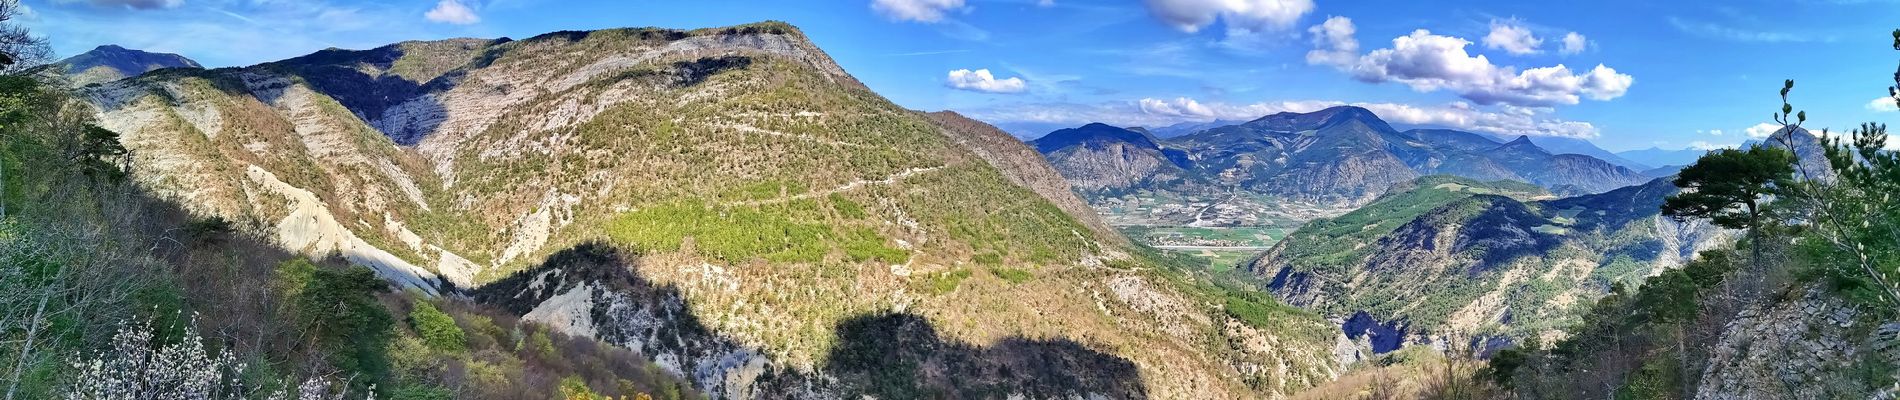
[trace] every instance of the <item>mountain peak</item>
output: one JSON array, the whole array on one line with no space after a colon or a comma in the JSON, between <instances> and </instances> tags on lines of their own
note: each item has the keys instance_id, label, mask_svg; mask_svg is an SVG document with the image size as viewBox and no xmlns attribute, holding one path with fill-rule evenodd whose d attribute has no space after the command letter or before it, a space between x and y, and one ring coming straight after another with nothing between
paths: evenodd
<instances>
[{"instance_id":1,"label":"mountain peak","mask_svg":"<svg viewBox=\"0 0 1900 400\"><path fill-rule=\"evenodd\" d=\"M1521 145L1535 145L1527 135L1520 135L1515 139L1505 144L1506 146Z\"/></svg>"},{"instance_id":2,"label":"mountain peak","mask_svg":"<svg viewBox=\"0 0 1900 400\"><path fill-rule=\"evenodd\" d=\"M1123 142L1146 148L1159 148L1158 144L1145 133L1097 122L1078 127L1058 130L1050 133L1029 143L1040 152L1046 154L1076 145L1093 142Z\"/></svg>"},{"instance_id":3,"label":"mountain peak","mask_svg":"<svg viewBox=\"0 0 1900 400\"><path fill-rule=\"evenodd\" d=\"M53 64L52 72L59 74L66 75L73 85L80 86L138 76L150 71L167 68L203 68L197 62L180 55L168 53L158 53L126 48L112 44L105 44L91 50L62 60Z\"/></svg>"},{"instance_id":4,"label":"mountain peak","mask_svg":"<svg viewBox=\"0 0 1900 400\"><path fill-rule=\"evenodd\" d=\"M1355 106L1345 105L1332 107L1308 113L1283 112L1270 115L1251 121L1245 124L1254 127L1277 131L1293 132L1320 129L1349 122L1357 121L1379 130L1393 131L1389 125L1370 110Z\"/></svg>"}]
</instances>

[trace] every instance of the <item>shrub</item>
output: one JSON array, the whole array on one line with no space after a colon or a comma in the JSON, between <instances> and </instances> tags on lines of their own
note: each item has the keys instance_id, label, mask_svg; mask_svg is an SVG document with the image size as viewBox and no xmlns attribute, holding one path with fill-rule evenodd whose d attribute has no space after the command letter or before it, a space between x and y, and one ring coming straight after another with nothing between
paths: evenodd
<instances>
[{"instance_id":1,"label":"shrub","mask_svg":"<svg viewBox=\"0 0 1900 400\"><path fill-rule=\"evenodd\" d=\"M454 352L464 351L467 345L464 333L451 316L442 312L430 303L418 301L410 315L410 322L418 334L429 347L439 350Z\"/></svg>"},{"instance_id":2,"label":"shrub","mask_svg":"<svg viewBox=\"0 0 1900 400\"><path fill-rule=\"evenodd\" d=\"M1033 274L1027 270L1015 268L1001 267L990 268L991 273L1000 278L1012 284L1020 284L1033 279Z\"/></svg>"}]
</instances>

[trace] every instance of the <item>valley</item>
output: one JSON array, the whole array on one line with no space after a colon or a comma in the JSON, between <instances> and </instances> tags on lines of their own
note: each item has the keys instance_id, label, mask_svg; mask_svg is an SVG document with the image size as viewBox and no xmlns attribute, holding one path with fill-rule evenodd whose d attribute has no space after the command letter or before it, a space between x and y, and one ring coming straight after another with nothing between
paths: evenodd
<instances>
[{"instance_id":1,"label":"valley","mask_svg":"<svg viewBox=\"0 0 1900 400\"><path fill-rule=\"evenodd\" d=\"M438 0L433 4L241 3L0 1L0 400L27 399L1054 399L1633 399L1900 398L1900 200L1900 159L1881 124L1833 130L1794 105L1809 100L1787 79L1771 124L1670 134L1719 110L1664 108L1697 79L1659 82L1617 106L1635 82L1620 36L1502 18L1460 29L1419 21L1362 23L1312 11L1368 7L1303 1L1086 3L872 0L788 10L777 4L524 4ZM282 28L204 50L204 32L253 29L269 20ZM142 35L123 45L49 43L129 36L97 25L108 19ZM1387 43L1358 41L1402 25L1412 31ZM1342 99L1239 101L1310 92ZM955 67L920 85L915 68ZM1106 42L1162 32L1168 42ZM1884 113L1899 94L1859 108ZM141 25L153 20L188 23L174 30ZM194 12L242 22L193 20Z\"/></svg>"}]
</instances>

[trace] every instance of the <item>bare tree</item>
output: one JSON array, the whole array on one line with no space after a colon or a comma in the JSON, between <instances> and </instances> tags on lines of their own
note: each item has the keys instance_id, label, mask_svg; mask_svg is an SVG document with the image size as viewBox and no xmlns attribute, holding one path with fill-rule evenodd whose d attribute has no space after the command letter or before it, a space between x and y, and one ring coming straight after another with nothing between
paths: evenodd
<instances>
[{"instance_id":1,"label":"bare tree","mask_svg":"<svg viewBox=\"0 0 1900 400\"><path fill-rule=\"evenodd\" d=\"M47 38L35 35L19 23L18 19L24 16L25 9L19 0L0 0L0 73L15 74L52 61L52 54Z\"/></svg>"}]
</instances>

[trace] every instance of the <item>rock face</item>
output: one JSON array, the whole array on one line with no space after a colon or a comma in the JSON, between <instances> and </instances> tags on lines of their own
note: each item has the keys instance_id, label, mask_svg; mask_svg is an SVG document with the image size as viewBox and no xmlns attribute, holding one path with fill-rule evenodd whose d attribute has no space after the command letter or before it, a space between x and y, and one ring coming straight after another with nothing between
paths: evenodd
<instances>
[{"instance_id":1,"label":"rock face","mask_svg":"<svg viewBox=\"0 0 1900 400\"><path fill-rule=\"evenodd\" d=\"M1410 330L1398 334L1415 343L1435 336L1525 338L1556 334L1573 322L1575 307L1587 307L1615 284L1634 284L1658 270L1681 265L1700 251L1721 242L1728 235L1706 224L1677 222L1658 215L1661 200L1677 190L1664 179L1596 195L1537 201L1529 199L1544 196L1533 187L1500 186L1435 175L1395 189L1400 190L1342 217L1312 221L1246 267L1269 281L1268 288L1282 300L1340 319L1352 314L1361 331L1375 321L1408 321Z\"/></svg>"},{"instance_id":2,"label":"rock face","mask_svg":"<svg viewBox=\"0 0 1900 400\"><path fill-rule=\"evenodd\" d=\"M198 63L190 59L176 54L164 53L154 53L129 49L114 45L105 45L54 63L52 67L54 73L66 75L73 86L83 86L95 83L111 81L140 75L155 70L167 68L203 68Z\"/></svg>"},{"instance_id":3,"label":"rock face","mask_svg":"<svg viewBox=\"0 0 1900 400\"><path fill-rule=\"evenodd\" d=\"M1900 331L1900 325L1875 326L1866 312L1848 304L1825 288L1816 286L1798 290L1800 297L1766 304L1747 310L1728 324L1722 336L1712 349L1708 367L1703 373L1696 391L1696 399L1845 398L1867 398L1874 389L1855 378L1860 373L1851 369L1869 359L1890 363L1900 358L1894 348L1894 334Z\"/></svg>"},{"instance_id":4,"label":"rock face","mask_svg":"<svg viewBox=\"0 0 1900 400\"><path fill-rule=\"evenodd\" d=\"M1033 143L1085 195L1109 195L1139 189L1198 194L1244 192L1331 207L1355 207L1371 201L1395 185L1426 175L1446 174L1486 181L1507 179L1533 183L1564 193L1599 193L1649 180L1642 173L1585 155L1550 153L1527 137L1501 144L1475 133L1436 129L1397 131L1369 110L1346 105L1310 113L1281 113L1242 123L1211 126L1165 140L1099 124L1054 132Z\"/></svg>"},{"instance_id":5,"label":"rock face","mask_svg":"<svg viewBox=\"0 0 1900 400\"><path fill-rule=\"evenodd\" d=\"M1796 178L1804 179L1833 180L1834 172L1826 157L1823 146L1816 134L1798 126L1791 126L1782 128L1769 136L1760 144L1790 151L1795 154L1798 161L1798 167L1796 171ZM1832 135L1846 135L1846 132L1833 132Z\"/></svg>"},{"instance_id":6,"label":"rock face","mask_svg":"<svg viewBox=\"0 0 1900 400\"><path fill-rule=\"evenodd\" d=\"M1153 138L1144 133L1097 123L1071 129L1059 130L1028 143L1038 151L1047 155L1050 162L1075 188L1088 192L1112 191L1176 180L1182 175L1182 166L1177 164Z\"/></svg>"},{"instance_id":7,"label":"rock face","mask_svg":"<svg viewBox=\"0 0 1900 400\"><path fill-rule=\"evenodd\" d=\"M948 115L933 117L898 107L855 81L793 26L770 22L702 30L628 29L552 33L524 39L465 39L400 43L369 50L332 50L247 68L162 70L82 88L80 93L133 153L133 175L143 186L317 258L337 251L403 285L506 305L526 318L651 354L709 392L728 397L1074 397L1247 398L1285 395L1338 375L1326 322L1307 314L1244 321L1229 312L1219 293L1140 260L1078 207L1047 166L1031 163L1024 147L999 145L992 128ZM589 243L605 243L635 256L607 256Z\"/></svg>"}]
</instances>

